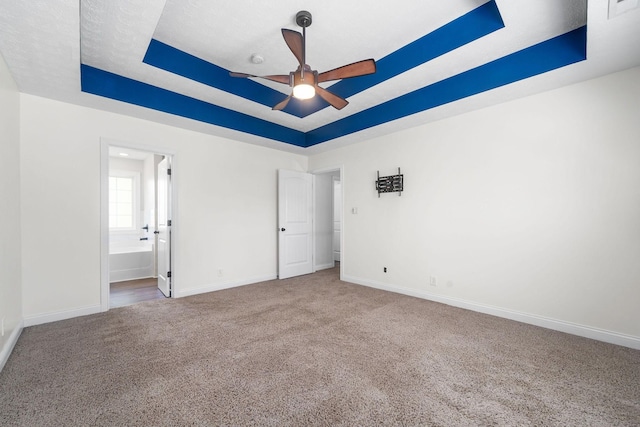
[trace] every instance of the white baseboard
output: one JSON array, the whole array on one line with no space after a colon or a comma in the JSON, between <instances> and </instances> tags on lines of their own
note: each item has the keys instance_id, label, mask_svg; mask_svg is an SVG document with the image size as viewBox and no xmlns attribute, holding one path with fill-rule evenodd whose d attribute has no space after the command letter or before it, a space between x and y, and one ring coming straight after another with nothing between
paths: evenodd
<instances>
[{"instance_id":1,"label":"white baseboard","mask_svg":"<svg viewBox=\"0 0 640 427\"><path fill-rule=\"evenodd\" d=\"M180 298L200 294L242 286L277 279L277 275L268 275L264 276L258 276L241 280L219 283L192 289L180 290L176 290L175 295L176 298Z\"/></svg>"},{"instance_id":2,"label":"white baseboard","mask_svg":"<svg viewBox=\"0 0 640 427\"><path fill-rule=\"evenodd\" d=\"M81 308L48 313L24 317L24 326L26 327L38 325L82 316L94 314L102 312L101 305L95 305Z\"/></svg>"},{"instance_id":3,"label":"white baseboard","mask_svg":"<svg viewBox=\"0 0 640 427\"><path fill-rule=\"evenodd\" d=\"M14 328L6 343L0 351L0 372L1 372L9 358L13 350L24 327L23 321L21 321L16 328Z\"/></svg>"},{"instance_id":4,"label":"white baseboard","mask_svg":"<svg viewBox=\"0 0 640 427\"><path fill-rule=\"evenodd\" d=\"M633 336L574 323L516 311L456 298L439 295L419 290L410 289L346 275L343 275L340 280L356 284L415 297L429 300L465 309L521 322L541 327L571 334L609 343L640 350L640 337Z\"/></svg>"}]
</instances>

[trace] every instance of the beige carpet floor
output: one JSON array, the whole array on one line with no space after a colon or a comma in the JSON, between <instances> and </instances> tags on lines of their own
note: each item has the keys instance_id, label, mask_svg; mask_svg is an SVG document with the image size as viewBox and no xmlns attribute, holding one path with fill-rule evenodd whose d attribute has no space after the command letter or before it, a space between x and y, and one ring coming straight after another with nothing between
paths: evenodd
<instances>
[{"instance_id":1,"label":"beige carpet floor","mask_svg":"<svg viewBox=\"0 0 640 427\"><path fill-rule=\"evenodd\" d=\"M640 351L624 348L427 301L340 282L335 271L329 270L300 278L268 282L181 299L152 301L99 314L25 329L0 376L0 426L100 426L335 425L357 425L454 426L483 425L640 426Z\"/></svg>"}]
</instances>

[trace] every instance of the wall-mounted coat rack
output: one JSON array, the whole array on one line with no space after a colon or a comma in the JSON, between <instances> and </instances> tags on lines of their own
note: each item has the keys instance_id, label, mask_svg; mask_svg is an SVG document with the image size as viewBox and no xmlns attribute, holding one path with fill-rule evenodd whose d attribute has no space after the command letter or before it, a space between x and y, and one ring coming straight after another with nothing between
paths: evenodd
<instances>
[{"instance_id":1,"label":"wall-mounted coat rack","mask_svg":"<svg viewBox=\"0 0 640 427\"><path fill-rule=\"evenodd\" d=\"M378 192L378 197L380 197L380 193L398 192L400 197L403 190L403 174L402 176L399 166L398 169L398 174L384 177L380 177L379 171L377 171L376 189Z\"/></svg>"}]
</instances>

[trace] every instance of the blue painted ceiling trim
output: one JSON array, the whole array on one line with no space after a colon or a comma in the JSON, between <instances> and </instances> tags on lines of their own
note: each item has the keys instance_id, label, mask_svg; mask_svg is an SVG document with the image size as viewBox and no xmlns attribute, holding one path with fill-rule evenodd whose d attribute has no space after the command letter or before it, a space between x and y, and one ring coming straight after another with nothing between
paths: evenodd
<instances>
[{"instance_id":1,"label":"blue painted ceiling trim","mask_svg":"<svg viewBox=\"0 0 640 427\"><path fill-rule=\"evenodd\" d=\"M332 85L330 90L343 98L347 98L422 64L504 27L504 23L495 1L492 0L377 61L377 72L372 75L342 80ZM230 77L227 70L152 38L143 61L147 64L270 107L282 101L287 95L251 80ZM298 117L305 117L330 106L318 96L304 102L293 98L283 111Z\"/></svg>"},{"instance_id":2,"label":"blue painted ceiling trim","mask_svg":"<svg viewBox=\"0 0 640 427\"><path fill-rule=\"evenodd\" d=\"M279 141L298 146L304 146L305 136L302 132L261 119L221 107L180 94L108 72L81 63L81 90L85 92L133 104L215 125Z\"/></svg>"},{"instance_id":3,"label":"blue painted ceiling trim","mask_svg":"<svg viewBox=\"0 0 640 427\"><path fill-rule=\"evenodd\" d=\"M578 62L586 60L587 27L583 26L577 29L467 71L430 85L311 131L306 133L306 148L311 146L369 128L461 99Z\"/></svg>"}]
</instances>

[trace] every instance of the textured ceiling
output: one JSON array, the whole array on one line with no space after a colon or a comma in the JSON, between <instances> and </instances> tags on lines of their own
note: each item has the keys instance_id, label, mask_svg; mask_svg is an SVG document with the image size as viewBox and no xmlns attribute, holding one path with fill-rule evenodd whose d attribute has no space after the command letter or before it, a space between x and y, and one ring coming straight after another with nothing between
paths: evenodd
<instances>
[{"instance_id":1,"label":"textured ceiling","mask_svg":"<svg viewBox=\"0 0 640 427\"><path fill-rule=\"evenodd\" d=\"M400 0L371 6L371 2L329 0L322 2L283 0L277 2L188 0L34 0L27 2L0 0L0 50L22 92L121 113L273 148L311 154L523 96L639 65L640 8L609 20L609 1L601 0L571 0L540 0L533 2L470 0ZM339 112L318 99L291 102L285 111L271 111L271 106L288 96L288 86L262 80L229 78L228 69L257 75L286 74L298 65L282 38L280 28L301 30L295 23L295 13L307 9L313 14L313 23L307 30L307 64L320 72L363 59L374 58L378 64L377 74L322 85L349 100L349 105ZM249 59L255 52L266 58L262 64L253 64Z\"/></svg>"}]
</instances>

